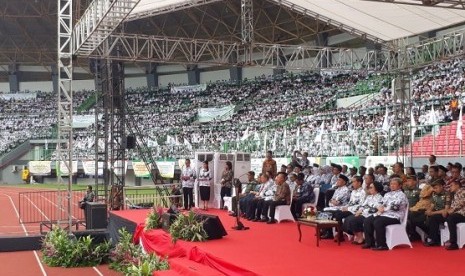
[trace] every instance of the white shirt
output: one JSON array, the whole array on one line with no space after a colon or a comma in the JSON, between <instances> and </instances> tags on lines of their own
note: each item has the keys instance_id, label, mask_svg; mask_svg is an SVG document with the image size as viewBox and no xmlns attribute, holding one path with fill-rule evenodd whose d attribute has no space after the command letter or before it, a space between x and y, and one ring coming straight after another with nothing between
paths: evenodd
<instances>
[{"instance_id":1,"label":"white shirt","mask_svg":"<svg viewBox=\"0 0 465 276\"><path fill-rule=\"evenodd\" d=\"M211 185L211 179L210 170L206 171L203 169L201 169L198 176L198 182L199 186L205 186L210 187Z\"/></svg>"},{"instance_id":2,"label":"white shirt","mask_svg":"<svg viewBox=\"0 0 465 276\"><path fill-rule=\"evenodd\" d=\"M352 191L351 193L349 202L347 208L348 206L348 211L352 212L350 213L355 213L360 207L362 203L363 203L366 196L366 194L363 188L361 187L357 189Z\"/></svg>"},{"instance_id":3,"label":"white shirt","mask_svg":"<svg viewBox=\"0 0 465 276\"><path fill-rule=\"evenodd\" d=\"M182 172L181 176L184 177L188 176L189 178L189 180L183 180L181 181L182 185L182 187L191 188L195 187L194 186L194 182L196 177L196 173L194 169L190 167L185 167L182 171Z\"/></svg>"}]
</instances>

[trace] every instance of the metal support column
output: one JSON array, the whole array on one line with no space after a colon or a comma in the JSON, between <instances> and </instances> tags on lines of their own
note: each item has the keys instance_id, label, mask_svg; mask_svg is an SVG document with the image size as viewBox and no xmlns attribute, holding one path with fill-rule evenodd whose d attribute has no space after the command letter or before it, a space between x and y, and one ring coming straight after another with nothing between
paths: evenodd
<instances>
[{"instance_id":1,"label":"metal support column","mask_svg":"<svg viewBox=\"0 0 465 276\"><path fill-rule=\"evenodd\" d=\"M109 185L111 186L109 202L111 210L119 210L124 208L124 197L123 193L125 184L126 166L126 134L125 125L126 127L125 116L126 110L125 105L124 66L123 62L115 60L107 60L107 70L106 72L108 81L104 91L104 101L110 101L106 103L110 108L109 117L104 119L109 121L109 130L110 136L106 143L109 143ZM116 55L118 55L119 47L114 50L117 51Z\"/></svg>"},{"instance_id":2,"label":"metal support column","mask_svg":"<svg viewBox=\"0 0 465 276\"><path fill-rule=\"evenodd\" d=\"M73 95L72 88L73 60L72 53L73 53L72 44L72 18L73 0L58 0L58 45L57 49L58 59L58 84L59 84L57 101L58 103L58 119L57 123L58 129L58 136L56 149L58 161L57 164L57 179L59 184L64 184L60 171L60 165L65 164L69 173L67 184L66 203L67 207L66 211L68 216L68 232L72 229L72 215L71 208L72 191L71 189L72 183L73 135L72 123L73 119ZM59 191L59 200L57 212L63 211L64 199Z\"/></svg>"},{"instance_id":3,"label":"metal support column","mask_svg":"<svg viewBox=\"0 0 465 276\"><path fill-rule=\"evenodd\" d=\"M251 64L253 59L252 55L253 55L254 32L253 19L253 0L241 0L241 33L242 43L244 46L244 64Z\"/></svg>"},{"instance_id":4,"label":"metal support column","mask_svg":"<svg viewBox=\"0 0 465 276\"><path fill-rule=\"evenodd\" d=\"M94 76L96 93L95 94L96 99L95 103L95 123L94 127L95 139L94 145L95 159L95 192L98 199L102 198L102 192L105 203L108 203L108 187L109 179L108 167L109 151L107 142L109 138L109 121L105 119L109 117L109 110L108 101L105 101L106 94L102 93L107 85L108 80L104 78L107 63L106 60L95 59L90 62L90 69ZM99 162L103 165L102 168L103 175L99 178Z\"/></svg>"}]
</instances>

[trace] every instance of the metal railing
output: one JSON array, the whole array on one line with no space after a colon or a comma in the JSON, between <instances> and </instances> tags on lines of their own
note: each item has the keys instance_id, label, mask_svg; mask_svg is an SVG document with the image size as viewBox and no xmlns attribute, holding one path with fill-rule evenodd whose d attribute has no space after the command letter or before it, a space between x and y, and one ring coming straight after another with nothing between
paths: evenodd
<instances>
[{"instance_id":1,"label":"metal railing","mask_svg":"<svg viewBox=\"0 0 465 276\"><path fill-rule=\"evenodd\" d=\"M67 191L49 191L23 192L19 193L19 223L38 223L45 222L68 221L68 211L67 201L63 200L61 204L59 198L65 198L67 195ZM71 208L71 214L74 221L79 221L84 219L84 211L79 208L79 202L84 196L86 192L84 190L80 191L72 191Z\"/></svg>"},{"instance_id":2,"label":"metal railing","mask_svg":"<svg viewBox=\"0 0 465 276\"><path fill-rule=\"evenodd\" d=\"M161 189L156 189L152 186L148 187L124 187L124 190L126 209L133 209L150 208L154 206L158 206L167 208L171 206L171 204L178 203L182 203L182 195L177 195L173 194L172 189L176 184L165 184L161 185L156 185L161 187Z\"/></svg>"}]
</instances>

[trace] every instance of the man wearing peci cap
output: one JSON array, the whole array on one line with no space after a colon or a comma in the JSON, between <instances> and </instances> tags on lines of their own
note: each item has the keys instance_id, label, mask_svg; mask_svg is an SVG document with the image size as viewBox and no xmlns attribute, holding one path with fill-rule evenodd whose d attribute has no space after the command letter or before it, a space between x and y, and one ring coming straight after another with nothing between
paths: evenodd
<instances>
[{"instance_id":1,"label":"man wearing peci cap","mask_svg":"<svg viewBox=\"0 0 465 276\"><path fill-rule=\"evenodd\" d=\"M347 186L348 178L348 177L342 174L340 174L336 182L336 188L331 198L328 203L328 207L324 208L324 211L333 211L340 210L342 207L347 205L349 201L350 193L350 192ZM321 238L324 239L329 239L333 238L332 232L329 228Z\"/></svg>"},{"instance_id":2,"label":"man wearing peci cap","mask_svg":"<svg viewBox=\"0 0 465 276\"><path fill-rule=\"evenodd\" d=\"M334 163L331 163L332 171L332 176L330 182L330 186L331 188L325 191L321 191L324 193L325 202L325 206L329 206L329 202L333 195L337 186L337 182L341 174L342 176L342 166L339 165Z\"/></svg>"},{"instance_id":3,"label":"man wearing peci cap","mask_svg":"<svg viewBox=\"0 0 465 276\"><path fill-rule=\"evenodd\" d=\"M271 200L267 200L263 201L262 214L261 212L262 217L261 222L266 222L269 224L273 224L277 222L274 217L275 215L276 206L283 205L290 205L290 200L291 194L289 186L286 182L287 174L280 172L276 177L275 182L277 186L276 191L274 195Z\"/></svg>"},{"instance_id":4,"label":"man wearing peci cap","mask_svg":"<svg viewBox=\"0 0 465 276\"><path fill-rule=\"evenodd\" d=\"M363 181L362 177L358 176L353 176L352 181L351 180L353 190L350 194L350 198L348 203L340 208L334 212L334 217L338 222L342 229L342 225L343 219L347 217L356 213L361 206L365 199L366 195L365 191L362 187L362 183ZM340 241L345 241L341 232L340 235L336 238Z\"/></svg>"},{"instance_id":5,"label":"man wearing peci cap","mask_svg":"<svg viewBox=\"0 0 465 276\"><path fill-rule=\"evenodd\" d=\"M429 241L425 241L424 246L440 246L440 225L445 222L447 215L447 210L450 205L450 195L444 188L444 184L445 184L443 180L438 180L432 184L433 192L431 202L431 206L426 210L425 215L423 221L419 220L415 222L415 227L417 226L424 231L428 233Z\"/></svg>"},{"instance_id":6,"label":"man wearing peci cap","mask_svg":"<svg viewBox=\"0 0 465 276\"><path fill-rule=\"evenodd\" d=\"M450 177L448 181L446 183L444 187L446 191L449 191L450 189L451 183L455 181L461 183L463 186L463 184L465 181L462 177L461 174L461 168L458 166L454 164L452 164L450 170Z\"/></svg>"},{"instance_id":7,"label":"man wearing peci cap","mask_svg":"<svg viewBox=\"0 0 465 276\"><path fill-rule=\"evenodd\" d=\"M304 181L305 174L301 173L297 175L296 184L293 194L293 199L291 205L291 212L295 219L301 216L302 211L302 207L304 203L311 203L315 200L315 196L313 192L313 188L309 182Z\"/></svg>"}]
</instances>

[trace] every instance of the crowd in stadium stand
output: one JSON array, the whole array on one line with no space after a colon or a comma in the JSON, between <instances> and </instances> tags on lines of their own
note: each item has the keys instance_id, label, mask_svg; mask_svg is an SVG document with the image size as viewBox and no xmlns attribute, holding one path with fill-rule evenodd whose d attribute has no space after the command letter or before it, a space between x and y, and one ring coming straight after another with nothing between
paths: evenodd
<instances>
[{"instance_id":1,"label":"crowd in stadium stand","mask_svg":"<svg viewBox=\"0 0 465 276\"><path fill-rule=\"evenodd\" d=\"M235 216L239 215L251 221L259 222L276 223L275 215L276 207L282 205L290 205L291 214L296 218L316 215L316 210L304 205L310 203L317 206L320 217L324 215L337 221L342 231L335 234L330 228L322 231L322 238L345 241L343 231L353 238L351 243L365 249L388 250L386 226L399 224L406 220L408 240L403 242L421 240L427 248L444 245L447 250L455 250L459 248L458 240L463 241L457 235L457 224L465 222L465 182L463 167L460 163L441 165L437 163L434 155L429 156L429 164L424 165L421 172L416 173L412 167L404 168L404 163L398 162L390 166L392 173L388 173L389 168L380 163L373 168L341 166L333 163L329 166L321 167L317 164L310 164L306 153L295 157L291 163L279 170L271 152L267 152L261 174L254 181L254 172L249 172L249 180L243 187L239 197L239 210L234 207L230 215ZM447 222L446 230L441 230L445 222ZM449 232L448 238L442 231Z\"/></svg>"},{"instance_id":2,"label":"crowd in stadium stand","mask_svg":"<svg viewBox=\"0 0 465 276\"><path fill-rule=\"evenodd\" d=\"M10 151L30 139L42 139L53 138L53 131L56 124L57 117L56 113L57 105L57 99L54 93L37 92L35 97L22 99L18 98L4 99L0 96L0 154ZM79 91L74 94L74 106L75 110L91 93L90 91Z\"/></svg>"},{"instance_id":3,"label":"crowd in stadium stand","mask_svg":"<svg viewBox=\"0 0 465 276\"><path fill-rule=\"evenodd\" d=\"M238 84L223 81L209 84L204 91L174 93L165 89L153 91L142 88L126 91L130 122L137 123L150 147L156 147L156 157L176 157L191 156L194 149L215 150L238 150L252 152L255 157L263 156L266 136L267 148L274 150L277 155L288 156L296 149L306 150L313 156L358 155L376 155L385 154L399 147L400 126L410 119L410 114L399 115L400 100L395 98L391 91L390 76L385 75L354 73L341 73L332 75L305 73L297 74L286 73L274 77L264 76ZM430 110L433 105L439 122L447 122L457 117L450 107L451 97L462 98L464 60L452 59L431 65L413 74L411 107L417 124L421 126L429 123ZM29 138L49 137L56 121L56 99L51 93L39 93L37 99L15 102L2 100L0 121L2 134L0 152L5 152L12 149ZM198 109L205 107L221 107L227 105L235 105L235 112L229 120L199 123L196 118ZM75 158L93 158L93 127L75 131ZM371 94L360 107L335 108L335 99L362 94ZM89 97L93 97L94 93L89 91L74 92L75 110ZM386 107L389 111L390 130L382 130L385 119ZM136 151L128 153L130 157L137 157ZM80 112L92 114L92 108ZM418 127L417 134L423 131Z\"/></svg>"}]
</instances>

